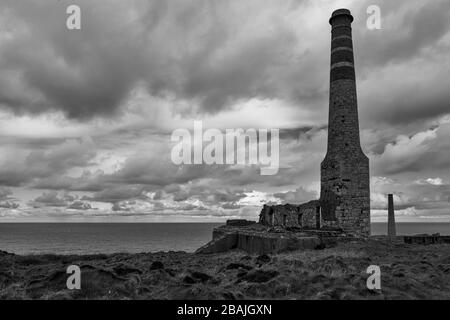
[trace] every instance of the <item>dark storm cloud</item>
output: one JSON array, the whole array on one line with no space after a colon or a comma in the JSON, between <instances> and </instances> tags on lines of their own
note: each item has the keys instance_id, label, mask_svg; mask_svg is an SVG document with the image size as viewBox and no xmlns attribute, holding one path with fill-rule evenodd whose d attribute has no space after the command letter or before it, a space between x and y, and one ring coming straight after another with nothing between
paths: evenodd
<instances>
[{"instance_id":1,"label":"dark storm cloud","mask_svg":"<svg viewBox=\"0 0 450 320\"><path fill-rule=\"evenodd\" d=\"M282 140L298 140L305 139L310 140L322 130L327 128L326 124L323 126L308 126L296 128L288 128L280 129L279 132L279 138Z\"/></svg>"},{"instance_id":2,"label":"dark storm cloud","mask_svg":"<svg viewBox=\"0 0 450 320\"><path fill-rule=\"evenodd\" d=\"M174 1L147 1L133 0L125 4L117 1L107 5L99 1L76 1L82 7L82 31L70 31L65 28L67 2L48 1L44 4L31 1L6 1L1 12L9 21L8 35L2 42L0 64L0 101L3 107L18 113L38 113L54 110L61 110L70 118L83 119L99 116L110 116L117 113L121 105L138 83L145 86L151 94L190 101L193 106L198 105L201 112L216 113L240 101L254 98L277 98L294 101L306 108L322 112L326 107L329 58L329 29L327 18L333 8L323 14L323 23L317 23L315 40L304 37L314 29L296 30L285 15L295 13L300 21L308 18L301 15L307 7L304 1L269 1L266 8L261 7L258 1ZM376 93L377 82L371 77L373 71L422 58L425 63L433 63L425 53L424 49L445 50L437 44L449 31L450 3L444 0L431 2L419 1L380 1L360 3L353 12L356 18L354 27L357 67L360 78L369 80L370 92ZM366 101L368 113L362 112L363 119L380 119L394 123L405 123L435 116L448 112L444 102L449 100L447 90L440 90L444 82L437 79L416 89L415 83L409 83L397 96L388 89L382 97L378 94ZM374 3L382 8L383 30L369 31L366 26L366 8ZM392 74L394 78L402 81L401 76Z\"/></svg>"},{"instance_id":3,"label":"dark storm cloud","mask_svg":"<svg viewBox=\"0 0 450 320\"><path fill-rule=\"evenodd\" d=\"M130 199L141 198L146 199L146 196L144 194L145 189L141 186L135 186L126 185L122 186L117 186L105 189L101 191L97 192L92 196L86 196L81 199L83 200L103 202L109 202L114 203Z\"/></svg>"},{"instance_id":4,"label":"dark storm cloud","mask_svg":"<svg viewBox=\"0 0 450 320\"><path fill-rule=\"evenodd\" d=\"M196 185L189 185L185 186L185 190L178 191L173 194L173 199L176 201L183 201L189 199L198 199L203 203L209 205L215 205L217 204L221 206L228 205L235 205L240 200L246 197L246 196L243 190L238 188L224 188L220 182L217 181L206 186L202 184Z\"/></svg>"},{"instance_id":5,"label":"dark storm cloud","mask_svg":"<svg viewBox=\"0 0 450 320\"><path fill-rule=\"evenodd\" d=\"M103 179L104 173L102 172L98 172L94 174L88 173L90 172L86 172L79 177L75 178L63 175L52 175L48 177L35 179L31 182L29 184L30 187L38 189L63 190L78 191L97 192L102 190L112 185L110 183L106 183Z\"/></svg>"},{"instance_id":6,"label":"dark storm cloud","mask_svg":"<svg viewBox=\"0 0 450 320\"><path fill-rule=\"evenodd\" d=\"M274 197L282 200L283 203L298 204L304 203L312 200L316 200L319 196L315 193L317 192L309 191L306 190L302 187L300 187L296 190L283 193L278 193L274 194Z\"/></svg>"},{"instance_id":7,"label":"dark storm cloud","mask_svg":"<svg viewBox=\"0 0 450 320\"><path fill-rule=\"evenodd\" d=\"M5 200L10 198L10 197L13 193L11 189L4 187L0 187L0 200Z\"/></svg>"},{"instance_id":8,"label":"dark storm cloud","mask_svg":"<svg viewBox=\"0 0 450 320\"><path fill-rule=\"evenodd\" d=\"M0 94L0 103L18 113L40 113L49 109L62 110L68 117L85 118L97 114L109 115L115 112L118 105L128 92L137 79L138 61L134 56L139 51L129 52L127 43L114 45L116 39L127 39L125 30L115 29L109 32L108 26L114 26L113 21L104 18L115 19L114 11L106 5L101 15L96 7L83 2L85 9L82 13L85 20L85 32L70 32L65 27L65 10L68 4L63 2L48 1L44 4L31 1L8 1L2 13L11 16L11 21L27 31L18 32L13 39L3 44L2 56L0 66L22 79L20 85L32 94L22 94L10 86L4 87ZM134 37L129 32L128 37ZM122 19L117 19L119 24Z\"/></svg>"},{"instance_id":9,"label":"dark storm cloud","mask_svg":"<svg viewBox=\"0 0 450 320\"><path fill-rule=\"evenodd\" d=\"M140 184L130 184L130 180L128 176L124 176L122 170L109 175L102 175L99 177L91 177L103 183L100 191L95 192L93 196L85 196L82 200L117 203L121 201L133 199L138 199L146 201L153 200L160 200L170 195L175 202L183 202L190 199L199 199L206 203L216 203L235 202L245 197L242 190L234 188L232 189L224 189L222 185L227 185L234 186L233 179L224 180L228 173L225 171L226 167L217 171L213 174L207 176L200 170L192 172L185 176L190 166L185 166L181 170L175 167L158 167L158 176L152 177L156 167L150 166L135 168L134 173L141 175L146 178L139 179ZM65 190L74 190L74 186L79 186L78 182L76 185L65 185ZM208 178L209 182L207 186L201 184L203 180ZM149 192L156 192L151 200L147 194ZM85 184L90 185L89 180L90 176L86 176ZM160 176L167 176L167 179L163 181ZM218 170L223 166L217 166ZM209 166L200 166L206 168Z\"/></svg>"},{"instance_id":10,"label":"dark storm cloud","mask_svg":"<svg viewBox=\"0 0 450 320\"><path fill-rule=\"evenodd\" d=\"M17 200L16 199L12 197L13 193L11 189L4 187L0 187L0 208L5 209L15 209L19 208L19 204L15 202Z\"/></svg>"},{"instance_id":11,"label":"dark storm cloud","mask_svg":"<svg viewBox=\"0 0 450 320\"><path fill-rule=\"evenodd\" d=\"M173 200L179 202L187 200L190 196L188 192L184 191L178 191L180 192L175 193L173 197Z\"/></svg>"},{"instance_id":12,"label":"dark storm cloud","mask_svg":"<svg viewBox=\"0 0 450 320\"><path fill-rule=\"evenodd\" d=\"M68 31L65 27L67 1L5 1L0 5L0 108L12 112L12 124L21 114L36 121L50 113L61 112L71 120L65 122L70 126L80 120L90 130L97 119L102 127L115 124L108 133L94 132L94 140L68 140L59 137L31 139L10 135L10 129L0 136L0 144L6 148L0 160L0 184L47 190L31 205L78 210L90 214L89 201L107 202L117 214L138 215L136 210L161 212L168 210L203 211L198 215L206 215L204 208L188 203L194 201L226 210L238 210L248 191L295 190L275 193L275 197L283 202L299 203L317 198L317 194L308 190L319 178L319 164L325 153L326 142L324 136L327 119L330 47L329 15L335 7L320 3L321 10L308 14L314 2L283 0L266 1L263 7L260 0L166 1L74 1L82 7L82 31ZM433 170L445 180L448 176L450 146L447 141L450 134L446 125L433 123L438 117L450 113L448 84L450 65L449 55L450 3L444 0L429 2L419 0L387 1L354 1L350 6L355 17L354 38L361 126L365 149L371 157L374 175L410 177ZM281 106L274 123L284 123L280 131L282 164L277 176L260 176L259 166L197 165L177 166L171 163L169 151L150 148L143 153L139 140L162 141L171 130L170 116L153 129L153 104L163 101L173 119L195 112L206 113L217 123L227 116L226 123L232 123L251 98L258 98L262 106ZM377 3L382 9L383 30L369 31L366 26L366 7ZM144 112L133 110L135 93L141 89L152 96ZM432 206L432 201L418 197L408 198L400 206ZM81 201L64 199L61 190L90 192ZM406 195L417 194L403 185L398 190ZM14 203L2 202L0 191L0 207L14 209ZM135 116L147 124L126 121ZM441 192L438 205L449 195ZM237 107L236 113L219 114ZM255 112L255 121L263 117Z\"/></svg>"},{"instance_id":13,"label":"dark storm cloud","mask_svg":"<svg viewBox=\"0 0 450 320\"><path fill-rule=\"evenodd\" d=\"M0 145L3 146L13 147L18 148L16 147L27 149L29 150L46 148L58 145L64 142L65 138L61 138L57 137L53 138L28 137L22 137L2 135L0 138Z\"/></svg>"},{"instance_id":14,"label":"dark storm cloud","mask_svg":"<svg viewBox=\"0 0 450 320\"><path fill-rule=\"evenodd\" d=\"M8 154L2 161L0 169L0 184L8 186L19 186L23 184L28 183L40 178L45 179L66 173L66 171L74 167L84 167L93 164L92 160L97 155L96 147L91 139L72 139L64 141L62 144L56 145L46 149L36 149L31 151L25 156L20 155Z\"/></svg>"},{"instance_id":15,"label":"dark storm cloud","mask_svg":"<svg viewBox=\"0 0 450 320\"><path fill-rule=\"evenodd\" d=\"M83 201L77 200L77 197L66 192L59 193L55 191L42 192L44 193L28 203L31 206L35 208L43 208L48 207L59 208L63 208L80 211L85 211L93 209L89 203Z\"/></svg>"},{"instance_id":16,"label":"dark storm cloud","mask_svg":"<svg viewBox=\"0 0 450 320\"><path fill-rule=\"evenodd\" d=\"M92 208L92 207L89 203L81 201L76 201L74 202L68 206L67 205L67 209L78 210L91 210Z\"/></svg>"},{"instance_id":17,"label":"dark storm cloud","mask_svg":"<svg viewBox=\"0 0 450 320\"><path fill-rule=\"evenodd\" d=\"M59 195L59 193L55 191L50 191L52 192L45 192L40 196L39 196L30 203L31 205L36 206L42 205L52 207L65 207L69 204L67 203L76 199L75 198L69 194L65 194Z\"/></svg>"},{"instance_id":18,"label":"dark storm cloud","mask_svg":"<svg viewBox=\"0 0 450 320\"><path fill-rule=\"evenodd\" d=\"M0 208L5 209L16 209L20 207L21 206L17 203L9 201L0 201Z\"/></svg>"},{"instance_id":19,"label":"dark storm cloud","mask_svg":"<svg viewBox=\"0 0 450 320\"><path fill-rule=\"evenodd\" d=\"M224 170L223 166L191 165L178 166L172 163L170 159L170 155L166 153L166 158L161 159L162 154L148 154L133 156L127 159L123 167L116 172L110 175L106 175L104 178L106 182L125 184L140 184L164 186L176 183L186 183L193 180L205 177L209 175L214 175L214 170Z\"/></svg>"},{"instance_id":20,"label":"dark storm cloud","mask_svg":"<svg viewBox=\"0 0 450 320\"><path fill-rule=\"evenodd\" d=\"M128 201L124 201L117 203L113 203L112 209L115 213L115 216L150 216L161 215L165 216L174 215L205 216L211 214L206 207L185 203L181 203L177 206L173 206L159 202L155 202L151 203L151 213L147 212L142 212L142 209L136 201L132 200ZM212 213L212 215L220 215L220 213Z\"/></svg>"},{"instance_id":21,"label":"dark storm cloud","mask_svg":"<svg viewBox=\"0 0 450 320\"><path fill-rule=\"evenodd\" d=\"M378 31L369 30L366 26L366 19L355 19L354 30L356 41L357 56L361 62L360 69L368 72L367 68L379 67L397 63L404 63L410 59L422 54L424 49L436 46L439 40L449 32L450 28L450 2L445 0L425 1L402 1L377 0L373 1L366 1L366 5L361 7L361 11L357 13L357 17L367 17L366 12L366 8L370 5L377 5L381 8L382 30Z\"/></svg>"},{"instance_id":22,"label":"dark storm cloud","mask_svg":"<svg viewBox=\"0 0 450 320\"><path fill-rule=\"evenodd\" d=\"M445 0L430 1L366 1L355 15L354 34L356 67L360 91L360 105L363 125L377 126L381 122L390 125L399 125L404 126L411 123L420 123L450 113L448 103L450 95L446 84L450 75L448 55L450 47L443 39L450 34L450 2ZM373 4L381 7L382 30L369 30L366 26L366 8Z\"/></svg>"},{"instance_id":23,"label":"dark storm cloud","mask_svg":"<svg viewBox=\"0 0 450 320\"><path fill-rule=\"evenodd\" d=\"M382 197L375 201L372 201L372 209L379 210L387 210L387 193L394 193L395 210L404 210L409 208L413 208L417 210L432 210L441 209L448 210L450 207L449 201L450 191L450 185L442 183L439 179L437 179L439 183L436 183L435 179L425 179L427 180L410 181L402 183L397 181L392 181L391 183L384 185L375 185L373 189L374 192L382 195ZM394 185L395 187L395 192L391 192Z\"/></svg>"},{"instance_id":24,"label":"dark storm cloud","mask_svg":"<svg viewBox=\"0 0 450 320\"><path fill-rule=\"evenodd\" d=\"M76 1L82 7L82 30L70 31L65 28L65 9L68 3L48 1L44 4L31 1L7 1L1 12L14 24L8 31L13 35L2 43L0 66L5 77L0 79L0 102L2 106L18 113L39 113L51 110L61 110L70 118L83 119L95 116L113 116L136 83L143 83L152 95L169 96L196 101L204 112L215 113L230 106L238 100L260 96L264 97L285 96L284 88L277 86L292 80L283 70L292 69L286 64L292 63L291 49L297 42L296 32L280 19L268 21L274 26L267 31L263 22L253 25L251 20L236 26L236 20L253 15L258 12L259 3L251 1L247 8L236 1L198 1L190 3L183 1L173 1L169 4L159 1L144 2L136 0L123 5L118 1L110 6L97 1ZM312 95L308 91L305 100ZM14 76L15 82L7 81Z\"/></svg>"},{"instance_id":25,"label":"dark storm cloud","mask_svg":"<svg viewBox=\"0 0 450 320\"><path fill-rule=\"evenodd\" d=\"M170 150L165 149L163 150L155 150L150 153L146 152L131 156L124 162L123 166L114 173L102 175L99 179L105 184L128 185L142 185L162 187L179 184L184 184L197 181L203 179L211 179L219 182L225 185L238 186L242 186L252 184L262 184L267 183L271 185L283 185L293 179L292 172L296 170L295 168L281 168L280 173L274 176L262 176L260 173L260 167L255 165L251 166L211 165L202 164L186 165L179 166L172 163L170 156Z\"/></svg>"},{"instance_id":26,"label":"dark storm cloud","mask_svg":"<svg viewBox=\"0 0 450 320\"><path fill-rule=\"evenodd\" d=\"M85 170L80 176L76 177L66 175L61 171L72 167L63 165L69 160L61 156L49 162L55 163L55 168L62 169L50 173L38 175L34 171L23 171L26 173L33 172L32 176L21 182L28 181L28 186L39 189L95 192L88 200L112 202L138 197L144 192L160 191L155 196L155 200L161 197L161 192L175 195L175 200L180 202L189 199L194 195L201 195L204 199L208 197L219 203L221 199L220 194L214 195L203 190L192 188L182 188L181 186L195 185L201 182L208 181L208 186L213 190L219 186L232 188L227 193L231 194L237 190L255 186L273 186L277 187L295 184L304 170L308 170L310 161L315 161L311 154L306 161L301 158L293 158L294 162L285 167L281 167L277 175L273 176L262 176L258 165L249 166L217 165L190 165L176 166L170 159L170 149L165 145L161 148L155 147L150 151L142 151L126 158L114 171L107 173L100 170ZM314 128L303 134L303 130L289 131L285 138L289 145L283 153L289 154L299 148L302 150L306 148L304 144L314 144L311 139L318 137ZM82 148L76 144L70 144L77 147L78 152L69 152L71 161L82 167L92 162L90 148ZM20 166L7 181L11 182L13 178L25 178L24 175L16 175L24 170L24 165ZM301 141L290 141L295 133L301 133ZM11 173L11 166L7 166L7 171ZM47 155L52 153L48 150Z\"/></svg>"},{"instance_id":27,"label":"dark storm cloud","mask_svg":"<svg viewBox=\"0 0 450 320\"><path fill-rule=\"evenodd\" d=\"M431 126L430 121L435 119L440 116L446 115L450 113L450 108L449 104L450 98L447 82L450 76L448 69L439 70L440 66L436 65L436 72L432 78L427 77L421 80L420 75L415 73L407 75L415 77L415 81L411 81L397 82L397 84L388 83L379 85L377 89L368 94L365 102L372 107L365 110L366 114L371 121L381 120L391 126L399 125L404 126L411 124ZM380 96L380 92L389 92L388 86L396 88L388 96Z\"/></svg>"},{"instance_id":28,"label":"dark storm cloud","mask_svg":"<svg viewBox=\"0 0 450 320\"><path fill-rule=\"evenodd\" d=\"M410 137L404 136L399 136L394 142L387 144L382 154L373 156L372 159L373 174L387 176L412 173L425 172L428 170L441 170L446 173L450 168L450 143L448 138L450 134L450 124L444 124L435 129L422 132L420 132Z\"/></svg>"},{"instance_id":29,"label":"dark storm cloud","mask_svg":"<svg viewBox=\"0 0 450 320\"><path fill-rule=\"evenodd\" d=\"M112 207L112 211L130 211L132 210L123 203L116 202L118 203L114 203Z\"/></svg>"}]
</instances>

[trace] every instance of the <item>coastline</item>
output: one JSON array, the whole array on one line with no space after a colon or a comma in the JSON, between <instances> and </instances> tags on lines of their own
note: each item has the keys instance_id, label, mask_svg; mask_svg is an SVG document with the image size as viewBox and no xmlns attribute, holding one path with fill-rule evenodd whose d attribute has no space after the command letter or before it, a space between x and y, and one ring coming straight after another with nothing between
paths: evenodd
<instances>
[{"instance_id":1,"label":"coastline","mask_svg":"<svg viewBox=\"0 0 450 320\"><path fill-rule=\"evenodd\" d=\"M137 253L141 252L178 251L194 252L212 239L212 231L225 223L214 223L109 223L0 223L0 250L22 255L37 254L54 254L61 255L74 254L81 255L104 254L113 254L118 252ZM450 223L406 223L398 222L397 227L397 234L401 235L432 234L450 235ZM371 223L372 236L386 235L387 223Z\"/></svg>"},{"instance_id":2,"label":"coastline","mask_svg":"<svg viewBox=\"0 0 450 320\"><path fill-rule=\"evenodd\" d=\"M427 246L390 242L385 239L378 238L360 242L339 243L336 247L319 250L304 250L272 255L252 255L236 250L221 254L202 255L182 252L166 252L133 254L121 253L106 255L31 255L23 256L0 252L0 299L213 299L402 299L450 299L450 244L440 244ZM67 290L66 283L68 276L66 270L69 265L78 265L81 269L81 290ZM378 265L381 269L381 290L367 290L366 283L368 276L367 269L370 265Z\"/></svg>"}]
</instances>

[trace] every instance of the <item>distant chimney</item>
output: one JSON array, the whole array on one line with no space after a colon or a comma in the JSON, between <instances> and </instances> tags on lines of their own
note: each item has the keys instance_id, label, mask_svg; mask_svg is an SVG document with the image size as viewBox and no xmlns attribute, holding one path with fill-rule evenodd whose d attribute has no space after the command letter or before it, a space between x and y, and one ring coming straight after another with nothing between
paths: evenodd
<instances>
[{"instance_id":1,"label":"distant chimney","mask_svg":"<svg viewBox=\"0 0 450 320\"><path fill-rule=\"evenodd\" d=\"M394 195L390 194L388 196L388 236L391 237L396 237L396 231L395 218L394 205L393 196Z\"/></svg>"}]
</instances>

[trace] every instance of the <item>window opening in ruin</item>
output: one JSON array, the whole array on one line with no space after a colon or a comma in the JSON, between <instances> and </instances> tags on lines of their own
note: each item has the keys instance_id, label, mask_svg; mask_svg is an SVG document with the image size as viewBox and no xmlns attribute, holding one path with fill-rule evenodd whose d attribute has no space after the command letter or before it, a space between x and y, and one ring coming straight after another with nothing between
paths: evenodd
<instances>
[{"instance_id":1,"label":"window opening in ruin","mask_svg":"<svg viewBox=\"0 0 450 320\"><path fill-rule=\"evenodd\" d=\"M274 212L272 208L271 207L269 213L270 225L273 226L274 224Z\"/></svg>"},{"instance_id":2,"label":"window opening in ruin","mask_svg":"<svg viewBox=\"0 0 450 320\"><path fill-rule=\"evenodd\" d=\"M321 228L321 207L319 206L317 207L316 208L316 228L319 229Z\"/></svg>"}]
</instances>

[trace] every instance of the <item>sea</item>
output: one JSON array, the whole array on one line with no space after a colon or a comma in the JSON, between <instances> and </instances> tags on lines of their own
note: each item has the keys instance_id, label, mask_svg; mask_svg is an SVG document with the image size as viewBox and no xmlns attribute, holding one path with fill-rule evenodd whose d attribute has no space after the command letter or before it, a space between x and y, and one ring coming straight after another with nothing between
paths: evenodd
<instances>
[{"instance_id":1,"label":"sea","mask_svg":"<svg viewBox=\"0 0 450 320\"><path fill-rule=\"evenodd\" d=\"M224 223L0 223L0 250L22 255L29 254L91 254L132 253L170 251L178 251L193 252L212 239L212 229ZM404 235L440 233L442 235L450 235L450 223L397 223L397 235ZM382 235L387 233L387 223L372 223L372 235Z\"/></svg>"}]
</instances>

